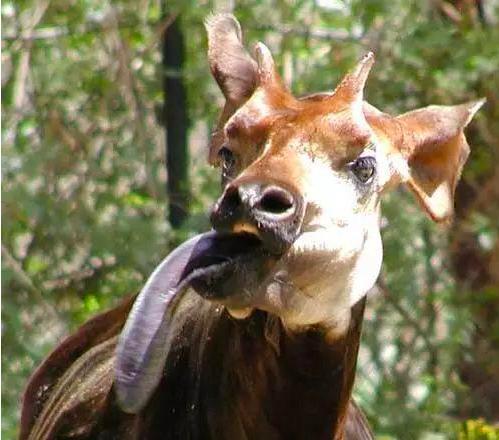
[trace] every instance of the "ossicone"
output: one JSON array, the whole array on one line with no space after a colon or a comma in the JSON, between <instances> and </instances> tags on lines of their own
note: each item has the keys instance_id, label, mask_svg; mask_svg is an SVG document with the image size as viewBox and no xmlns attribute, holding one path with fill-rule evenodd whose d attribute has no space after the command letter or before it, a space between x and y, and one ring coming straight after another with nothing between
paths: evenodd
<instances>
[{"instance_id":1,"label":"ossicone","mask_svg":"<svg viewBox=\"0 0 499 440\"><path fill-rule=\"evenodd\" d=\"M363 99L363 91L370 71L375 61L374 53L370 51L363 56L354 69L349 72L342 80L333 93L331 98L338 102L340 101L346 104L362 103Z\"/></svg>"},{"instance_id":2,"label":"ossicone","mask_svg":"<svg viewBox=\"0 0 499 440\"><path fill-rule=\"evenodd\" d=\"M260 86L265 87L283 87L282 81L277 71L273 57L268 47L263 42L259 42L255 45L254 54L258 68L258 81Z\"/></svg>"}]
</instances>

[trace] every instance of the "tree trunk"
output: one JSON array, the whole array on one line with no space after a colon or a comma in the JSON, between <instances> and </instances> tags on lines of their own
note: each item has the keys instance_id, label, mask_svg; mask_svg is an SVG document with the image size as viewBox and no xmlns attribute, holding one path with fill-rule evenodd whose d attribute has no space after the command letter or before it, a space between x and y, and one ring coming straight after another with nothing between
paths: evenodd
<instances>
[{"instance_id":1,"label":"tree trunk","mask_svg":"<svg viewBox=\"0 0 499 440\"><path fill-rule=\"evenodd\" d=\"M189 201L188 167L189 161L187 139L188 121L186 93L183 75L184 55L185 55L183 35L178 16L168 27L164 33L162 45L163 68L164 111L166 130L166 157L167 179L167 191L169 207L168 219L174 229L180 227L188 215Z\"/></svg>"}]
</instances>

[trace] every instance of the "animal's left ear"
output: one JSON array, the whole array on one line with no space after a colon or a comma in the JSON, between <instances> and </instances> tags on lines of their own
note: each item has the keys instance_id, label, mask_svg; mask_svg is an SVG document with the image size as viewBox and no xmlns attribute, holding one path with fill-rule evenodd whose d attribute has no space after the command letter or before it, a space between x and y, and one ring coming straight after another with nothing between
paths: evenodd
<instances>
[{"instance_id":1,"label":"animal's left ear","mask_svg":"<svg viewBox=\"0 0 499 440\"><path fill-rule=\"evenodd\" d=\"M400 142L398 147L407 165L406 170L399 170L402 179L416 195L429 216L435 221L442 222L450 219L453 214L453 203L455 188L460 176L462 168L469 154L469 147L463 131L485 100L476 101L456 106L430 106L401 115L396 118L401 130Z\"/></svg>"}]
</instances>

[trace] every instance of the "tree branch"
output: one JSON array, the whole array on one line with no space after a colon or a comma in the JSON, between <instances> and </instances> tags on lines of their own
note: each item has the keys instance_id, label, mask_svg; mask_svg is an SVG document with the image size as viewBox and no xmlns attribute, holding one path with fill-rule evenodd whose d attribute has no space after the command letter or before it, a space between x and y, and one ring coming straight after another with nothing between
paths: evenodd
<instances>
[{"instance_id":1,"label":"tree branch","mask_svg":"<svg viewBox=\"0 0 499 440\"><path fill-rule=\"evenodd\" d=\"M43 291L37 287L29 276L24 270L6 246L2 242L1 248L1 252L6 265L11 269L18 282L36 296L45 310L54 318L59 321L63 319L59 314L45 298Z\"/></svg>"},{"instance_id":2,"label":"tree branch","mask_svg":"<svg viewBox=\"0 0 499 440\"><path fill-rule=\"evenodd\" d=\"M256 23L253 27L258 30L267 31L273 31L285 35L292 35L307 38L311 38L325 40L344 41L361 40L364 34L360 32L349 32L345 30L336 30L320 28L309 29L303 28L299 28L289 25L284 24L282 25L264 25Z\"/></svg>"},{"instance_id":3,"label":"tree branch","mask_svg":"<svg viewBox=\"0 0 499 440\"><path fill-rule=\"evenodd\" d=\"M43 283L43 288L50 291L61 290L67 290L79 283L84 283L101 276L107 273L116 267L116 263L115 259L111 259L109 262L101 261L97 264L87 264L87 266L75 271L63 275L54 279L48 280Z\"/></svg>"},{"instance_id":4,"label":"tree branch","mask_svg":"<svg viewBox=\"0 0 499 440\"><path fill-rule=\"evenodd\" d=\"M433 353L434 349L433 344L418 321L410 315L410 314L393 296L390 292L386 284L382 278L379 278L376 284L377 287L383 295L386 300L402 317L407 323L413 327L417 335L422 338L428 350Z\"/></svg>"},{"instance_id":5,"label":"tree branch","mask_svg":"<svg viewBox=\"0 0 499 440\"><path fill-rule=\"evenodd\" d=\"M115 28L115 24L108 21L107 16L99 20L92 21L84 24L73 29L67 26L47 27L33 30L29 33L23 32L17 33L7 32L1 34L1 41L24 41L49 40L57 39L71 36L71 37L104 32ZM146 26L156 27L154 33L155 37L151 47L159 42L161 36L168 27L175 19L178 14L172 14L159 23L151 21L144 22ZM130 29L141 25L141 22L119 22L119 29ZM146 51L152 48L148 47Z\"/></svg>"}]
</instances>

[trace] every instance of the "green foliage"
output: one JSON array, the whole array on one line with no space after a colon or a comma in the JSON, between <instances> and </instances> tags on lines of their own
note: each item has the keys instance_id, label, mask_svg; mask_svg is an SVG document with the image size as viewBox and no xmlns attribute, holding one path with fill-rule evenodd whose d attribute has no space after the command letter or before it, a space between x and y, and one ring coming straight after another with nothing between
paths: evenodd
<instances>
[{"instance_id":1,"label":"green foliage","mask_svg":"<svg viewBox=\"0 0 499 440\"><path fill-rule=\"evenodd\" d=\"M202 19L219 6L218 2L168 1L168 13L179 13L186 38L186 78L191 121L192 195L191 216L181 231L173 231L165 220L164 133L157 120L161 103L161 74L157 28L164 19L160 2L113 1L53 2L10 0L2 3L2 141L3 145L2 300L2 435L15 438L20 393L30 372L62 337L92 315L111 306L118 298L137 291L154 267L174 245L209 226L206 212L219 190L217 174L205 165L207 139L222 102L221 95L208 75ZM458 284L451 263L455 243L468 234L484 255L491 255L498 246L498 207L478 200L451 230L431 224L404 190L386 197L383 221L385 264L378 293L372 296L368 310L355 393L380 438L418 439L437 438L492 439L496 430L480 421L461 422L477 404L458 371L473 348L476 317L499 303L498 285ZM473 152L463 178L470 188L486 187L497 166L499 67L497 5L488 5L486 24L462 10L460 22L451 21L434 2L373 0L274 2L272 6L262 1L236 1L235 12L242 24L246 41L265 40L273 50L287 80L296 94L332 89L341 76L368 47L376 50L377 61L366 90L369 101L387 112L398 113L431 103L452 104L487 95L490 104L469 130ZM497 345L499 328L489 330L488 338Z\"/></svg>"},{"instance_id":2,"label":"green foliage","mask_svg":"<svg viewBox=\"0 0 499 440\"><path fill-rule=\"evenodd\" d=\"M490 425L486 424L482 418L477 420L468 420L462 423L458 435L458 440L497 440L499 437L499 429Z\"/></svg>"}]
</instances>

